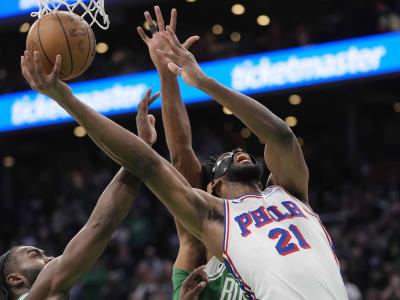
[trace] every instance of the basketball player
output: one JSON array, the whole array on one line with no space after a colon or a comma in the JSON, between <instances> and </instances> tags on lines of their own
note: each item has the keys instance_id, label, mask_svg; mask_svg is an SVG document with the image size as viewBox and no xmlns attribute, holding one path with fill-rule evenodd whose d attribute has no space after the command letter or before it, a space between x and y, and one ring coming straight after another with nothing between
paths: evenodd
<instances>
[{"instance_id":1,"label":"basketball player","mask_svg":"<svg viewBox=\"0 0 400 300\"><path fill-rule=\"evenodd\" d=\"M220 260L224 260L229 270L237 278L248 299L316 299L348 299L330 239L317 216L311 209L308 202L308 171L301 150L294 135L284 122L255 100L226 88L204 74L191 53L183 47L171 29L167 27L167 33L160 33L171 48L167 51L159 49L159 53L172 60L167 64L171 71L182 76L185 82L204 91L229 109L251 129L258 137L266 142L266 163L277 185L263 191L259 182L260 168L250 154L242 149L236 149L220 156L212 169L206 192L192 187L177 170L137 136L95 111L75 97L68 85L59 80L61 56L57 56L53 72L49 75L44 73L38 52L34 52L34 61L27 55L21 58L22 73L33 89L52 98L83 126L97 145L114 160L140 179L163 203L176 218Z\"/></svg>"},{"instance_id":2,"label":"basketball player","mask_svg":"<svg viewBox=\"0 0 400 300\"><path fill-rule=\"evenodd\" d=\"M69 243L61 256L55 258L46 255L44 251L35 247L27 246L16 246L1 256L0 261L0 300L61 300L68 299L69 291L82 275L90 269L105 249L112 235L128 213L138 192L140 181L123 168L122 168L113 179L100 197L87 223L81 230ZM137 124L139 136L150 145L156 141L156 132L154 126L154 117L147 114L147 107L158 95L151 97L149 90L141 102L137 119Z\"/></svg>"},{"instance_id":3,"label":"basketball player","mask_svg":"<svg viewBox=\"0 0 400 300\"><path fill-rule=\"evenodd\" d=\"M192 148L192 140L190 124L187 112L181 98L177 75L170 72L167 66L169 60L157 53L157 49L169 50L168 45L158 31L165 31L165 23L160 8L156 5L154 9L157 22L154 22L149 12L145 12L145 18L152 34L151 38L146 35L141 27L137 28L139 34L148 47L151 58L159 74L161 85L163 123L166 137L167 145L171 155L171 162L193 187L202 189L202 167ZM200 299L214 299L237 300L244 299L244 295L232 274L228 273L223 263L206 253L204 245L190 233L175 219L180 246L173 270L173 299L178 300L180 295L183 282L195 268L205 263L206 255L208 263L206 268L209 278L208 284L200 295ZM170 28L175 32L177 19L177 12L174 8L171 12ZM183 44L187 50L199 37L193 36ZM154 24L158 24L158 28Z\"/></svg>"}]
</instances>

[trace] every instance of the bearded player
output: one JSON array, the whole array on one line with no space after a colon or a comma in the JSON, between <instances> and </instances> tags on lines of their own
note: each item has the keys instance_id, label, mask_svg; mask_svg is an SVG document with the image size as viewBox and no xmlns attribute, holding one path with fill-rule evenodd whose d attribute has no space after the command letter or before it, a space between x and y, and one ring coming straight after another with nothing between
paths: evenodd
<instances>
[{"instance_id":1,"label":"bearded player","mask_svg":"<svg viewBox=\"0 0 400 300\"><path fill-rule=\"evenodd\" d=\"M181 98L177 75L169 71L167 67L169 60L158 53L157 49L169 50L168 45L159 32L165 31L165 23L160 8L156 5L154 9L157 22L153 21L149 12L145 12L145 18L150 27L151 37L147 36L142 28L138 27L139 34L148 47L150 56L159 74L161 85L163 123L167 144L171 157L171 162L194 188L203 188L202 181L202 167L192 148L191 128L187 112ZM223 263L211 255L200 241L184 228L180 222L175 219L180 246L173 270L173 300L179 300L183 283L192 271L199 266L204 264L207 258L208 263L205 269L209 279L208 283L203 289L199 299L215 299L236 300L245 299L239 285L232 274L228 273ZM174 8L171 12L170 28L174 31L176 30L177 12ZM190 38L182 45L187 49L199 38L195 36Z\"/></svg>"},{"instance_id":2,"label":"bearded player","mask_svg":"<svg viewBox=\"0 0 400 300\"><path fill-rule=\"evenodd\" d=\"M262 191L259 181L259 168L250 155L240 148L220 156L211 171L207 192L193 188L177 170L138 137L95 111L75 97L68 85L59 80L61 56L57 56L53 72L49 75L44 73L39 52L34 52L34 61L28 56L21 57L22 74L33 89L52 98L83 126L98 146L113 159L140 179L160 200L188 231L204 243L207 249L220 260L224 260L227 267L240 284L248 299L348 299L331 242L317 215L312 212L308 202L308 171L301 150L294 135L286 124L265 107L253 99L226 88L204 74L193 55L183 47L172 30L167 25L167 33L161 32L170 49L166 51L159 48L158 52L171 60L168 64L170 71L180 75L185 82L207 93L218 102L228 108L240 119L262 140L266 141L265 160L277 185Z\"/></svg>"},{"instance_id":3,"label":"bearded player","mask_svg":"<svg viewBox=\"0 0 400 300\"><path fill-rule=\"evenodd\" d=\"M16 246L1 256L0 261L0 300L61 300L68 299L69 290L94 264L103 252L111 238L111 236L129 212L140 186L140 181L126 170L122 168L113 179L100 197L87 223L69 243L61 256L55 258L46 255L43 250L29 246ZM139 111L136 121L140 137L149 144L153 144L156 139L156 133L154 127L154 117L147 114L148 105L158 97L158 94L150 98L151 89L145 95L139 106Z\"/></svg>"}]
</instances>

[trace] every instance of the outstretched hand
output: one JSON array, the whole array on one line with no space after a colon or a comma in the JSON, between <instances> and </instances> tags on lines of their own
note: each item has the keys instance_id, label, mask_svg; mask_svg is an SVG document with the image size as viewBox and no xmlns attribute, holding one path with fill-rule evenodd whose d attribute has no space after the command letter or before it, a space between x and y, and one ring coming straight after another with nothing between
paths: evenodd
<instances>
[{"instance_id":1,"label":"outstretched hand","mask_svg":"<svg viewBox=\"0 0 400 300\"><path fill-rule=\"evenodd\" d=\"M168 70L167 66L170 61L167 57L161 56L157 53L157 49L161 49L166 51L169 50L168 44L166 42L162 37L161 34L166 31L164 19L161 10L159 6L155 6L154 9L156 17L156 22L152 19L151 15L147 10L144 14L147 23L153 32L151 38L147 35L142 27L137 27L137 31L142 39L148 47L151 58L156 68L160 71ZM174 33L176 29L177 19L177 11L175 8L171 10L170 22L169 26ZM198 36L190 36L183 44L184 49L189 49L193 43L200 39Z\"/></svg>"},{"instance_id":2,"label":"outstretched hand","mask_svg":"<svg viewBox=\"0 0 400 300\"><path fill-rule=\"evenodd\" d=\"M182 285L180 297L180 300L198 300L201 292L205 287L208 281L208 277L204 270L205 266L201 266L191 272L187 278L184 281Z\"/></svg>"},{"instance_id":3,"label":"outstretched hand","mask_svg":"<svg viewBox=\"0 0 400 300\"><path fill-rule=\"evenodd\" d=\"M159 92L151 96L152 92L152 88L149 88L144 95L141 101L138 106L138 112L136 118L136 123L138 132L138 136L144 141L151 146L156 142L157 138L157 133L155 127L155 117L148 113L148 109L151 104L160 96Z\"/></svg>"},{"instance_id":4,"label":"outstretched hand","mask_svg":"<svg viewBox=\"0 0 400 300\"><path fill-rule=\"evenodd\" d=\"M49 75L45 73L42 65L39 52L37 51L32 52L32 51L25 50L24 54L21 58L21 68L22 74L25 79L28 83L32 89L38 92L56 100L60 100L72 91L71 90L70 87L59 79L59 77L61 66L61 55L57 55L53 70Z\"/></svg>"},{"instance_id":5,"label":"outstretched hand","mask_svg":"<svg viewBox=\"0 0 400 300\"><path fill-rule=\"evenodd\" d=\"M198 88L200 85L207 77L200 67L195 58L179 41L177 37L171 28L172 27L167 26L166 28L167 30L161 33L163 39L168 46L170 50L168 51L161 49L157 49L157 52L161 55L169 59L168 68L170 71L181 76L182 78L187 84Z\"/></svg>"}]
</instances>

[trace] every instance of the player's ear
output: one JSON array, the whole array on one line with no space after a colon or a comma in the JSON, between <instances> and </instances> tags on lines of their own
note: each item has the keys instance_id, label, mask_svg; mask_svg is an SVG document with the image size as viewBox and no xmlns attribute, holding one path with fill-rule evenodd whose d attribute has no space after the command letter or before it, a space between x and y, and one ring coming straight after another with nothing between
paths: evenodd
<instances>
[{"instance_id":1,"label":"player's ear","mask_svg":"<svg viewBox=\"0 0 400 300\"><path fill-rule=\"evenodd\" d=\"M221 178L217 178L219 179L215 179L212 183L211 181L207 186L207 192L215 196L216 196L216 190L218 187L221 181Z\"/></svg>"},{"instance_id":2,"label":"player's ear","mask_svg":"<svg viewBox=\"0 0 400 300\"><path fill-rule=\"evenodd\" d=\"M24 286L25 282L25 277L18 273L10 273L7 277L7 281L10 287L13 288L20 288Z\"/></svg>"}]
</instances>

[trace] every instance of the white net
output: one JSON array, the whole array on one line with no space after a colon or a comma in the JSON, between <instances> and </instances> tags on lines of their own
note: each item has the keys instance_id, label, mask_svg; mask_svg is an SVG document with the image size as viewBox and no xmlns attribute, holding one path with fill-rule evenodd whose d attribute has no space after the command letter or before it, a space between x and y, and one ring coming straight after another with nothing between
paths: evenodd
<instances>
[{"instance_id":1,"label":"white net","mask_svg":"<svg viewBox=\"0 0 400 300\"><path fill-rule=\"evenodd\" d=\"M81 18L85 19L90 25L97 24L101 28L105 30L109 27L110 23L109 18L105 11L104 6L104 0L39 0L39 6L37 12L32 12L30 16L41 18L45 15L53 11L62 10L67 10L76 14L81 15Z\"/></svg>"}]
</instances>

